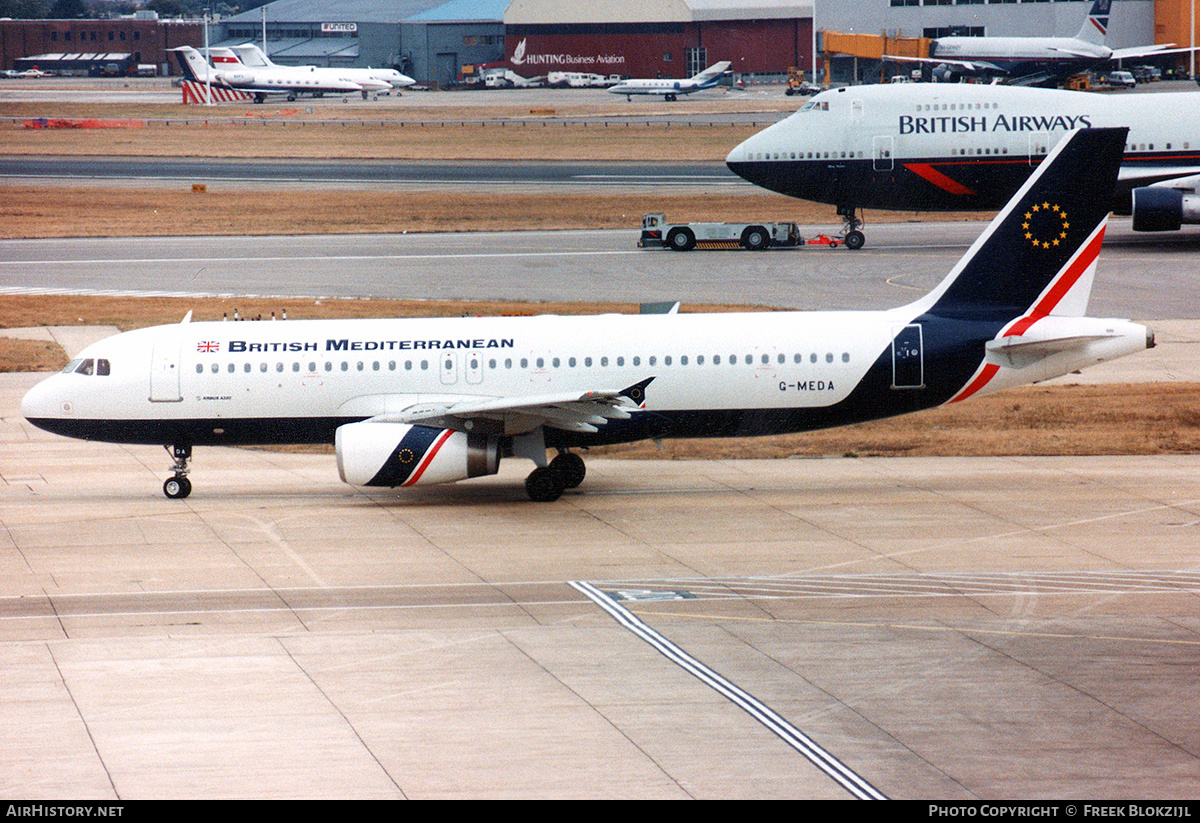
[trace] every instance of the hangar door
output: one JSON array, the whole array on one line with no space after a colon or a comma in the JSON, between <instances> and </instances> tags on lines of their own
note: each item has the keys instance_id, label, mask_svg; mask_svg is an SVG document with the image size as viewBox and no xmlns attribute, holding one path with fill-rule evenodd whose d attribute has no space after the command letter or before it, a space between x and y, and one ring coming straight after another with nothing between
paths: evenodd
<instances>
[{"instance_id":1,"label":"hangar door","mask_svg":"<svg viewBox=\"0 0 1200 823\"><path fill-rule=\"evenodd\" d=\"M457 82L460 67L457 53L437 53L436 58L436 79L440 87L447 87Z\"/></svg>"}]
</instances>

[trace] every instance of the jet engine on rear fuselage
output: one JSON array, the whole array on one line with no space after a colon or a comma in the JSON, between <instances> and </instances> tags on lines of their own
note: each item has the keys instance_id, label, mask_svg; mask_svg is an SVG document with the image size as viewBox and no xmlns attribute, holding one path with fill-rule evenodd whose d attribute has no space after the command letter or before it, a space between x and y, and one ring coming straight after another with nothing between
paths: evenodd
<instances>
[{"instance_id":1,"label":"jet engine on rear fuselage","mask_svg":"<svg viewBox=\"0 0 1200 823\"><path fill-rule=\"evenodd\" d=\"M335 448L340 478L349 485L392 487L444 483L497 473L500 459L500 440L494 436L400 423L362 421L341 426L336 431Z\"/></svg>"}]
</instances>

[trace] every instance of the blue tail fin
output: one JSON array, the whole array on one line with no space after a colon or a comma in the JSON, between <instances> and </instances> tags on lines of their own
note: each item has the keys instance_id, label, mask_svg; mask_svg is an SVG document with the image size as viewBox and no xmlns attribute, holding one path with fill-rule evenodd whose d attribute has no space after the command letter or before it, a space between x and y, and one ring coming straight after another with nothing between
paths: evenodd
<instances>
[{"instance_id":1,"label":"blue tail fin","mask_svg":"<svg viewBox=\"0 0 1200 823\"><path fill-rule=\"evenodd\" d=\"M1108 216L1128 130L1124 128L1080 130L1067 134L982 234L941 284L917 304L932 316L999 321L1032 313L1043 314L1058 313L1083 314L1090 289L1090 279Z\"/></svg>"},{"instance_id":2,"label":"blue tail fin","mask_svg":"<svg viewBox=\"0 0 1200 823\"><path fill-rule=\"evenodd\" d=\"M1094 0L1087 16L1076 38L1083 41L1100 45L1105 43L1112 0Z\"/></svg>"}]
</instances>

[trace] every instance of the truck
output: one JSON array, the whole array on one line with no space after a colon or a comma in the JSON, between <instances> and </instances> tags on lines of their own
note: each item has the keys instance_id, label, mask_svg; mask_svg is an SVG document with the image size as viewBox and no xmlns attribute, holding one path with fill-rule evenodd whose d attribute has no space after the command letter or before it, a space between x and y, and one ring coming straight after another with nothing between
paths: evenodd
<instances>
[{"instance_id":1,"label":"truck","mask_svg":"<svg viewBox=\"0 0 1200 823\"><path fill-rule=\"evenodd\" d=\"M641 234L638 244L638 248L665 247L677 251L689 251L696 248L709 249L726 249L743 248L751 250L761 250L773 247L795 247L803 243L796 224L792 222L724 222L668 223L664 214L656 213L643 216Z\"/></svg>"}]
</instances>

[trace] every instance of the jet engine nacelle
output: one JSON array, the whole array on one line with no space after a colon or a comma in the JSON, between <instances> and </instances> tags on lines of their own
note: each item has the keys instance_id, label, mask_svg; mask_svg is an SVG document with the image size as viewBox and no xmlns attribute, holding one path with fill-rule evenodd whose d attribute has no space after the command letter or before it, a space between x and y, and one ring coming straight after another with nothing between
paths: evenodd
<instances>
[{"instance_id":1,"label":"jet engine nacelle","mask_svg":"<svg viewBox=\"0 0 1200 823\"><path fill-rule=\"evenodd\" d=\"M409 424L365 421L343 425L336 430L335 447L340 478L349 485L393 487L453 482L473 477L495 474L498 470L500 455L498 439L490 436Z\"/></svg>"},{"instance_id":2,"label":"jet engine nacelle","mask_svg":"<svg viewBox=\"0 0 1200 823\"><path fill-rule=\"evenodd\" d=\"M1200 197L1186 193L1178 189L1156 186L1135 188L1132 193L1132 228L1136 231L1177 231L1183 223L1191 224L1200 223Z\"/></svg>"}]
</instances>

